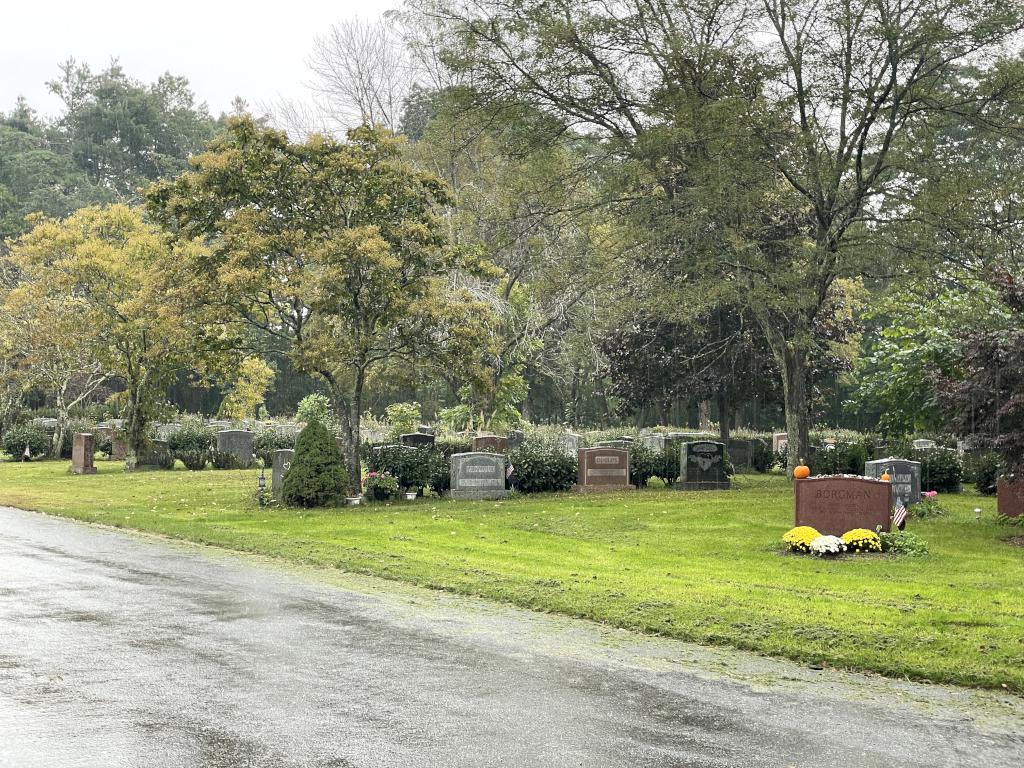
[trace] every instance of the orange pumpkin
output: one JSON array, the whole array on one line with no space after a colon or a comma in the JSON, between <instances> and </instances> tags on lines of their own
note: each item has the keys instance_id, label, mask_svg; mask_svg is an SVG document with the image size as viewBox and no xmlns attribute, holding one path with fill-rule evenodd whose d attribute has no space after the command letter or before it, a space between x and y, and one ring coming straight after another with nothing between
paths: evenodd
<instances>
[{"instance_id":1,"label":"orange pumpkin","mask_svg":"<svg viewBox=\"0 0 1024 768\"><path fill-rule=\"evenodd\" d=\"M799 479L805 479L809 477L811 473L811 471L809 467L803 464L800 464L794 468L793 473L794 478Z\"/></svg>"},{"instance_id":2,"label":"orange pumpkin","mask_svg":"<svg viewBox=\"0 0 1024 768\"><path fill-rule=\"evenodd\" d=\"M880 479L883 481L887 482L891 481L891 478L888 472L884 472L881 476Z\"/></svg>"}]
</instances>

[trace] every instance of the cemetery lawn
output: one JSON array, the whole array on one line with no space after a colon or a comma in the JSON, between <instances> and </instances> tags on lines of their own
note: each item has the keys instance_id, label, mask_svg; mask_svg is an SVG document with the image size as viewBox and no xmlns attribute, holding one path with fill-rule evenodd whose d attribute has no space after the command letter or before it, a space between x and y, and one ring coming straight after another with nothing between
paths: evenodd
<instances>
[{"instance_id":1,"label":"cemetery lawn","mask_svg":"<svg viewBox=\"0 0 1024 768\"><path fill-rule=\"evenodd\" d=\"M793 523L791 485L780 476L739 476L734 491L684 493L662 489L610 494L529 496L498 502L431 500L312 512L258 506L255 501L256 471L150 472L124 474L119 463L99 462L97 476L69 476L66 462L0 464L0 504L312 564L379 576L707 644L726 645L804 662L927 680L1024 692L1024 550L1003 540L1022 531L994 523L994 500L969 493L939 497L949 515L908 525L932 550L928 557L852 556L830 561L782 553L780 538ZM975 522L974 507L983 508L983 523Z\"/></svg>"}]
</instances>

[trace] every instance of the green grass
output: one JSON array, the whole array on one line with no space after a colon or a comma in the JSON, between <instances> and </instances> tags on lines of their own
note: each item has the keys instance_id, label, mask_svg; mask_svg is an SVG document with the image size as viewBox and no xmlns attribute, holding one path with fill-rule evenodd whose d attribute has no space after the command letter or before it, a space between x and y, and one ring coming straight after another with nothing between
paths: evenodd
<instances>
[{"instance_id":1,"label":"green grass","mask_svg":"<svg viewBox=\"0 0 1024 768\"><path fill-rule=\"evenodd\" d=\"M96 476L76 477L62 463L0 464L0 503L313 564L376 575L708 644L727 645L802 661L934 681L1024 691L1024 550L1002 540L1018 531L994 523L994 501L971 494L942 496L949 516L910 524L932 549L928 557L854 556L827 561L781 553L780 537L792 524L792 489L782 477L742 476L735 491L698 493L652 490L606 495L543 495L496 502L459 502L427 499L412 503L310 512L260 507L254 502L255 471L122 473L120 464L101 462ZM984 509L984 522L973 519L976 505Z\"/></svg>"}]
</instances>

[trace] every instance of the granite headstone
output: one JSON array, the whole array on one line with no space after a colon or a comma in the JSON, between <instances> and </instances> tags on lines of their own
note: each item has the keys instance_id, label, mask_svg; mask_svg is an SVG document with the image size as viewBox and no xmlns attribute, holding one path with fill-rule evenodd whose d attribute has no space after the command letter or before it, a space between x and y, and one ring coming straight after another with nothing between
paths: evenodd
<instances>
[{"instance_id":1,"label":"granite headstone","mask_svg":"<svg viewBox=\"0 0 1024 768\"><path fill-rule=\"evenodd\" d=\"M864 475L869 478L880 479L884 473L888 472L892 486L892 503L899 499L907 506L919 503L922 497L922 466L920 462L890 457L888 458L865 462Z\"/></svg>"},{"instance_id":2,"label":"granite headstone","mask_svg":"<svg viewBox=\"0 0 1024 768\"><path fill-rule=\"evenodd\" d=\"M726 490L731 487L725 464L726 457L724 444L716 441L697 441L684 443L680 452L680 477L676 487L682 490Z\"/></svg>"},{"instance_id":3,"label":"granite headstone","mask_svg":"<svg viewBox=\"0 0 1024 768\"><path fill-rule=\"evenodd\" d=\"M502 454L487 452L454 453L450 458L451 497L457 499L499 499L507 496L506 483L506 459Z\"/></svg>"},{"instance_id":4,"label":"granite headstone","mask_svg":"<svg viewBox=\"0 0 1024 768\"><path fill-rule=\"evenodd\" d=\"M874 531L879 527L886 532L891 528L891 489L889 483L879 480L849 476L822 476L795 481L795 526L811 526L824 535L841 536L848 531L858 528Z\"/></svg>"},{"instance_id":5,"label":"granite headstone","mask_svg":"<svg viewBox=\"0 0 1024 768\"><path fill-rule=\"evenodd\" d=\"M71 473L80 475L97 473L94 465L95 443L94 435L90 433L75 433L73 437Z\"/></svg>"},{"instance_id":6,"label":"granite headstone","mask_svg":"<svg viewBox=\"0 0 1024 768\"><path fill-rule=\"evenodd\" d=\"M239 468L249 468L253 462L253 450L254 436L252 432L245 430L222 430L217 433L217 451L231 455Z\"/></svg>"},{"instance_id":7,"label":"granite headstone","mask_svg":"<svg viewBox=\"0 0 1024 768\"><path fill-rule=\"evenodd\" d=\"M635 488L630 483L630 455L627 449L608 447L580 448L578 452L578 476L576 490L582 492L625 490Z\"/></svg>"}]
</instances>

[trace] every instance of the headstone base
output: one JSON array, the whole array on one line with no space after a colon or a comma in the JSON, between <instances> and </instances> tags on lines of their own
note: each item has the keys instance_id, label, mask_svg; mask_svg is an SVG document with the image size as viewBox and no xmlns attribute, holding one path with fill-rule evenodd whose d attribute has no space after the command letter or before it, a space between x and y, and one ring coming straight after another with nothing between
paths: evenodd
<instances>
[{"instance_id":1,"label":"headstone base","mask_svg":"<svg viewBox=\"0 0 1024 768\"><path fill-rule=\"evenodd\" d=\"M450 498L457 500L496 500L505 498L509 492L508 490L491 489L481 489L477 490L453 490L449 491Z\"/></svg>"},{"instance_id":2,"label":"headstone base","mask_svg":"<svg viewBox=\"0 0 1024 768\"><path fill-rule=\"evenodd\" d=\"M1001 478L997 482L997 513L1007 518L1018 518L1024 515L1024 481L1009 482Z\"/></svg>"},{"instance_id":3,"label":"headstone base","mask_svg":"<svg viewBox=\"0 0 1024 768\"><path fill-rule=\"evenodd\" d=\"M608 485L594 486L583 486L576 484L572 486L572 490L577 493L585 493L583 494L623 491L636 490L636 486L631 484L612 486Z\"/></svg>"},{"instance_id":4,"label":"headstone base","mask_svg":"<svg viewBox=\"0 0 1024 768\"><path fill-rule=\"evenodd\" d=\"M677 490L690 491L708 491L731 490L731 481L712 481L690 482L683 481L674 483L673 488Z\"/></svg>"}]
</instances>

